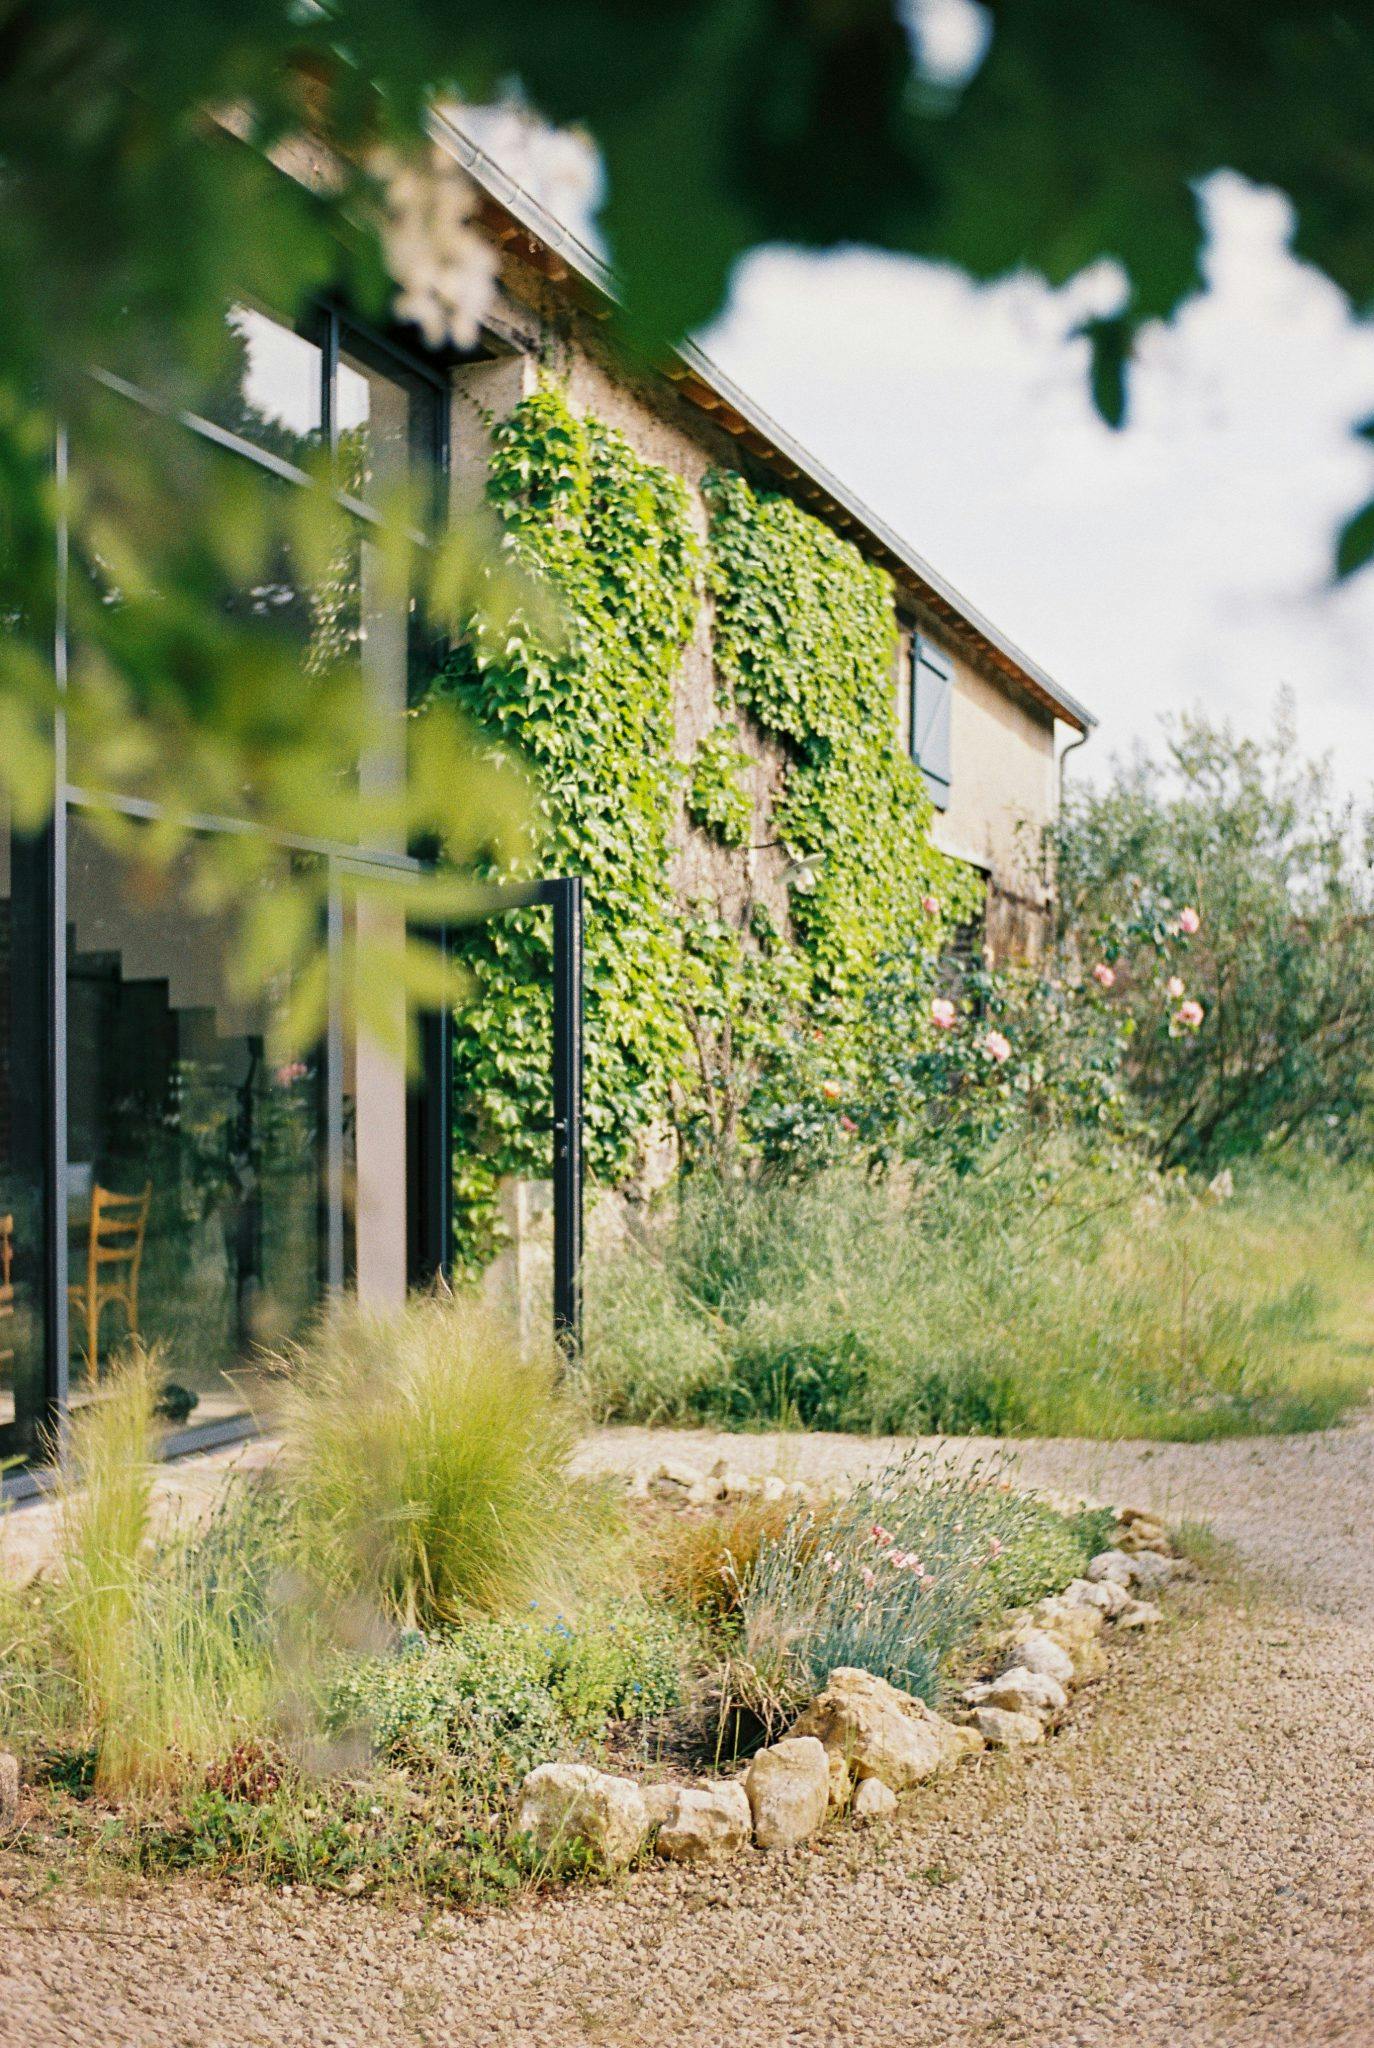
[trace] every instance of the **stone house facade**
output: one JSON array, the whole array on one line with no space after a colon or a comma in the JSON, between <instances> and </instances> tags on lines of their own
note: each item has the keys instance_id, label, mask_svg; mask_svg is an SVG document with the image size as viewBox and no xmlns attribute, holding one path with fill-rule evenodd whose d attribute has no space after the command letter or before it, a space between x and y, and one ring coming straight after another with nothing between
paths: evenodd
<instances>
[{"instance_id":1,"label":"stone house facade","mask_svg":"<svg viewBox=\"0 0 1374 2048\"><path fill-rule=\"evenodd\" d=\"M757 488L789 494L887 571L893 582L899 625L891 714L903 745L923 768L936 807L931 836L939 849L971 865L987 884L984 928L976 937L991 958L1036 957L1048 933L1049 909L1038 853L1040 837L1057 812L1059 744L1091 732L1094 717L986 619L690 343L656 372L627 370L607 341L614 285L597 258L459 131L441 126L439 138L457 154L482 193L482 225L500 250L499 290L485 326L482 357L454 368L451 455L455 502L481 488L489 427L550 375L565 390L572 408L619 430L637 453L685 480L703 542L708 522L702 481L710 470L737 469ZM756 829L746 850L730 850L678 818L676 884L685 896L710 896L731 916L751 897L786 919L785 853L770 842L769 818L784 766L777 744L745 723L740 738L751 759ZM703 602L676 681L677 751L684 762L717 718L709 603Z\"/></svg>"}]
</instances>

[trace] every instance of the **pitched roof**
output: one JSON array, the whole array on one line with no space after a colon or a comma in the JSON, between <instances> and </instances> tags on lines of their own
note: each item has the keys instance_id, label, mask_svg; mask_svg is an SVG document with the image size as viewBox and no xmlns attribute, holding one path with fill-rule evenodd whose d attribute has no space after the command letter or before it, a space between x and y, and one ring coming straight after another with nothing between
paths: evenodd
<instances>
[{"instance_id":1,"label":"pitched roof","mask_svg":"<svg viewBox=\"0 0 1374 2048\"><path fill-rule=\"evenodd\" d=\"M684 399L729 433L788 489L890 571L902 590L915 597L951 635L1013 690L1086 735L1097 719L990 621L715 364L699 346L688 339L677 347L664 371ZM605 314L619 299L615 279L603 260L508 174L449 117L436 111L430 116L433 139L461 163L483 195L483 222L501 244L593 311Z\"/></svg>"}]
</instances>

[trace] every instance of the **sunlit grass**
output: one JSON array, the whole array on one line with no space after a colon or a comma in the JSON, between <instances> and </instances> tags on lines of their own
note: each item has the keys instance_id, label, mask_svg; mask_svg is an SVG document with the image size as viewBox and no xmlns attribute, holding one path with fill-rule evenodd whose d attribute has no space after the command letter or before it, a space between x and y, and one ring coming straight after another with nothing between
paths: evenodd
<instances>
[{"instance_id":1,"label":"sunlit grass","mask_svg":"<svg viewBox=\"0 0 1374 2048\"><path fill-rule=\"evenodd\" d=\"M303 1557L321 1583L372 1597L391 1620L404 1627L427 1627L568 1592L607 1569L612 1518L604 1491L572 1477L569 1466L584 1416L560 1381L560 1361L552 1343L540 1355L523 1354L509 1326L472 1299L442 1293L414 1299L402 1312L384 1315L356 1307L339 1310L292 1359L282 1407L283 1480L295 1503Z\"/></svg>"},{"instance_id":2,"label":"sunlit grass","mask_svg":"<svg viewBox=\"0 0 1374 2048\"><path fill-rule=\"evenodd\" d=\"M1074 1168L1044 1187L1011 1159L992 1172L910 1196L852 1175L830 1174L804 1185L696 1187L645 1248L631 1248L594 1290L588 1390L605 1418L982 1434L1186 1438L1331 1427L1374 1388L1374 1179L1355 1171L1255 1172L1229 1200L1125 1171Z\"/></svg>"}]
</instances>

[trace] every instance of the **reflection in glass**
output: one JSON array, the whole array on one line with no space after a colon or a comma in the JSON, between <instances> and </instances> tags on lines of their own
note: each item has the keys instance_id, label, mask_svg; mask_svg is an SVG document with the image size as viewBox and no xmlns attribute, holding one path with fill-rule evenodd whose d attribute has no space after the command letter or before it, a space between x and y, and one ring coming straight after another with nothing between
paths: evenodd
<instances>
[{"instance_id":1,"label":"reflection in glass","mask_svg":"<svg viewBox=\"0 0 1374 2048\"><path fill-rule=\"evenodd\" d=\"M336 392L336 425L344 488L369 504L384 503L409 482L416 463L416 436L421 408L408 385L372 367L351 351L340 351Z\"/></svg>"},{"instance_id":2,"label":"reflection in glass","mask_svg":"<svg viewBox=\"0 0 1374 2048\"><path fill-rule=\"evenodd\" d=\"M201 408L203 416L298 467L323 443L323 352L317 344L258 310L236 303L226 316L231 339L231 364L218 388Z\"/></svg>"},{"instance_id":3,"label":"reflection in glass","mask_svg":"<svg viewBox=\"0 0 1374 2048\"><path fill-rule=\"evenodd\" d=\"M79 812L70 819L68 878L68 1158L66 1196L70 1238L72 1399L96 1387L109 1359L130 1334L162 1347L166 1411L170 1422L211 1423L262 1405L251 1366L256 1346L278 1344L298 1330L322 1295L323 1063L314 1056L273 1065L267 1050L271 997L247 1003L229 997L223 981L231 924L192 905L175 874L148 901L132 898L118 863Z\"/></svg>"},{"instance_id":4,"label":"reflection in glass","mask_svg":"<svg viewBox=\"0 0 1374 2048\"><path fill-rule=\"evenodd\" d=\"M0 805L0 1460L26 1459L38 1452L46 1415L44 1283L43 1112L46 1072L46 986L42 924L48 893L43 884L45 843L12 836L7 814Z\"/></svg>"}]
</instances>

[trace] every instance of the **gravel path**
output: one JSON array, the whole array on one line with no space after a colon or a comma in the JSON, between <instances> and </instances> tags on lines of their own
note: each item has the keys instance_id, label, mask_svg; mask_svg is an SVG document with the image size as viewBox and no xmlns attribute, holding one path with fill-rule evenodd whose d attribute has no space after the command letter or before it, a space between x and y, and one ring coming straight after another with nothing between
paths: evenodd
<instances>
[{"instance_id":1,"label":"gravel path","mask_svg":"<svg viewBox=\"0 0 1374 2048\"><path fill-rule=\"evenodd\" d=\"M616 1892L582 1890L520 1913L429 1924L364 1904L327 1904L179 1887L105 1895L45 1890L30 1867L0 1903L0 2036L31 2048L295 2048L682 2043L798 2048L853 2042L893 2048L1010 2044L1023 2048L1282 2048L1301 2043L1374 2044L1374 1428L1313 1438L1191 1447L1020 1446L1029 1480L1210 1521L1258 1576L1252 1586L1184 1603L1146 1648L1121 1647L1108 1682L1077 1697L1068 1726L1042 1752L980 1763L905 1804L897 1825L880 1837L836 1833L811 1850L772 1860L752 1855L715 1876L655 1869ZM674 1437L673 1453L796 1474L858 1468L882 1450L840 1439L753 1440ZM664 1439L626 1430L599 1438L588 1462L653 1464Z\"/></svg>"}]
</instances>

